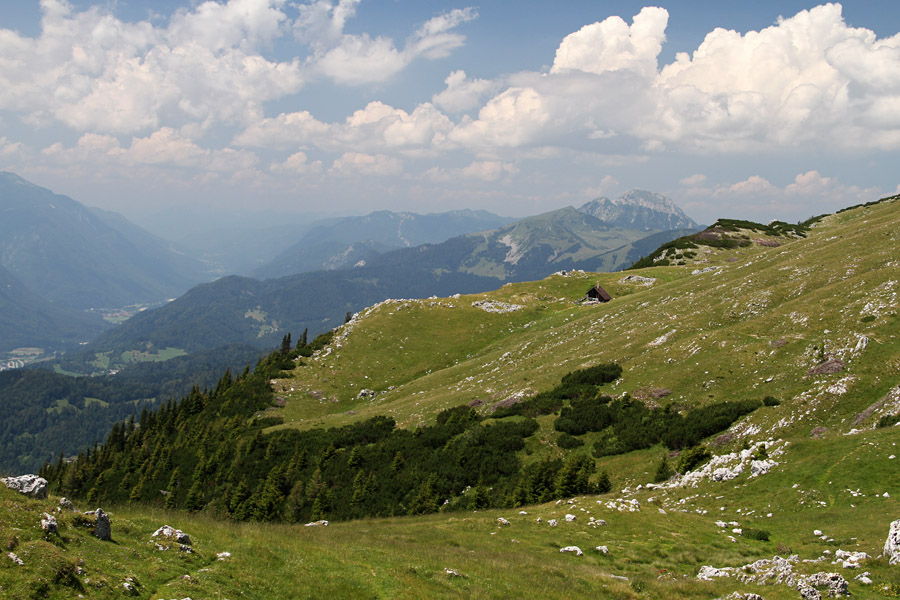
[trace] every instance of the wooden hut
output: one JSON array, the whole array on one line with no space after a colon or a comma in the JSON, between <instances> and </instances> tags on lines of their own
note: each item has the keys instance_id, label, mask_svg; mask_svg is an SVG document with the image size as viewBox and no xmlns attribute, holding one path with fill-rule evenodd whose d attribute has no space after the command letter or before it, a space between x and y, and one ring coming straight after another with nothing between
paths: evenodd
<instances>
[{"instance_id":1,"label":"wooden hut","mask_svg":"<svg viewBox=\"0 0 900 600\"><path fill-rule=\"evenodd\" d=\"M589 299L594 300L600 302L608 302L613 298L598 284L587 291L586 296Z\"/></svg>"}]
</instances>

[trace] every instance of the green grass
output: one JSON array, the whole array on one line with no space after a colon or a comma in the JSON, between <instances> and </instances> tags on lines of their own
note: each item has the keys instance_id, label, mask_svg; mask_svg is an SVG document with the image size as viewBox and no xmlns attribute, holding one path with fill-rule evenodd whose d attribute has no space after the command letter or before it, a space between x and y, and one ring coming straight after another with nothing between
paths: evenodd
<instances>
[{"instance_id":1,"label":"green grass","mask_svg":"<svg viewBox=\"0 0 900 600\"><path fill-rule=\"evenodd\" d=\"M709 249L701 258L707 263L606 274L583 274L503 287L492 293L450 298L386 303L364 312L361 319L339 330L344 335L328 355L309 360L290 377L276 382L277 393L288 400L283 411L286 428L339 425L378 414L389 414L404 426L414 426L450 406L481 400L480 411L507 397L552 388L567 371L603 362L620 362L625 376L609 390L617 394L665 387L672 393L656 402L683 409L708 402L773 396L783 400L782 405L757 412L745 422L766 430L777 426L779 435L802 435L827 422L836 433L851 430L854 417L896 385L900 371L899 328L896 295L900 287L895 280L898 207L896 201L827 217L803 239L788 239L778 248L757 246L727 250ZM841 356L848 365L843 373L806 377L806 371L817 363L820 352ZM598 281L613 295L613 302L597 305L577 304L586 289ZM508 314L490 314L471 305L483 299L519 304L525 308ZM621 282L630 273L658 278L652 286ZM848 377L846 394L827 393L827 388ZM356 398L363 388L379 392L373 400ZM690 274L703 265L720 267L712 273ZM875 321L859 321L866 311L879 313ZM860 336L868 337L868 347L855 352ZM877 411L863 426L876 421Z\"/></svg>"},{"instance_id":2,"label":"green grass","mask_svg":"<svg viewBox=\"0 0 900 600\"><path fill-rule=\"evenodd\" d=\"M155 352L151 352L134 350L122 352L120 358L121 363L125 364L129 364L145 362L163 362L173 358L188 355L183 349L170 347L166 347Z\"/></svg>"},{"instance_id":3,"label":"green grass","mask_svg":"<svg viewBox=\"0 0 900 600\"><path fill-rule=\"evenodd\" d=\"M85 518L66 512L59 514L60 534L45 537L39 527L40 514L56 505L53 500L37 501L0 489L0 544L18 539L13 551L26 563L21 568L0 556L0 594L13 598L30 598L35 590L45 590L48 598L69 598L80 592L87 598L118 598L126 576L139 582L140 597L149 598L538 598L606 597L613 598L719 598L735 590L753 591L768 599L796 599L796 591L780 585L759 587L728 580L706 583L694 579L701 565L741 566L788 548L802 559L820 558L825 550L855 550L878 556L891 519L898 515L900 490L893 453L900 434L896 428L850 436L795 441L779 459L780 465L767 475L681 489L637 491L633 496L641 503L640 512L619 512L604 506L623 492L525 508L526 516L516 509L434 514L425 517L362 520L315 527L226 522L209 515L167 511L139 506L104 507L112 518L113 542L100 542L78 523ZM854 598L881 598L880 585L900 585L900 572L880 558L863 562L876 584L867 587L851 579L858 572L827 563L798 563L800 573L837 570L847 578ZM156 550L149 535L164 523L185 530L193 539L194 554ZM770 531L769 542L735 536L713 524L715 520L738 521L742 527ZM582 557L559 553L560 547L577 544L585 553ZM607 521L607 526L588 527L589 516ZM822 541L812 533L819 528L835 541ZM217 552L232 552L227 561L216 561ZM806 501L811 496L828 504L823 508ZM85 571L67 579L65 574L80 567ZM444 573L449 567L462 576L457 578ZM576 514L575 522L565 522L565 514ZM558 527L547 526L548 519L559 519ZM847 489L860 490L861 496L852 497ZM593 549L608 546L608 556ZM497 524L501 515L510 525Z\"/></svg>"}]
</instances>

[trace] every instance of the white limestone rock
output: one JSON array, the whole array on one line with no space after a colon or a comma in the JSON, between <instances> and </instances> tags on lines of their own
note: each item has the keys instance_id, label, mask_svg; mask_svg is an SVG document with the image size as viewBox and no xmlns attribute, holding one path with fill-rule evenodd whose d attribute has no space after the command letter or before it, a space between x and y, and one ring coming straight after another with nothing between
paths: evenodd
<instances>
[{"instance_id":1,"label":"white limestone rock","mask_svg":"<svg viewBox=\"0 0 900 600\"><path fill-rule=\"evenodd\" d=\"M884 555L889 558L889 565L896 565L900 564L900 520L891 522L888 536L884 545L883 552Z\"/></svg>"},{"instance_id":2,"label":"white limestone rock","mask_svg":"<svg viewBox=\"0 0 900 600\"><path fill-rule=\"evenodd\" d=\"M577 556L582 556L583 554L582 550L576 546L568 546L560 549L560 553L573 553Z\"/></svg>"},{"instance_id":3,"label":"white limestone rock","mask_svg":"<svg viewBox=\"0 0 900 600\"><path fill-rule=\"evenodd\" d=\"M154 532L151 537L162 537L174 539L177 543L185 545L191 545L191 540L188 534L185 533L168 525L164 525Z\"/></svg>"},{"instance_id":4,"label":"white limestone rock","mask_svg":"<svg viewBox=\"0 0 900 600\"><path fill-rule=\"evenodd\" d=\"M48 484L47 480L37 475L29 474L20 476L4 478L0 479L8 488L13 489L21 493L39 499L47 498Z\"/></svg>"},{"instance_id":5,"label":"white limestone rock","mask_svg":"<svg viewBox=\"0 0 900 600\"><path fill-rule=\"evenodd\" d=\"M58 524L56 518L48 513L43 513L41 520L41 528L45 531L50 534L57 533L58 529Z\"/></svg>"}]
</instances>

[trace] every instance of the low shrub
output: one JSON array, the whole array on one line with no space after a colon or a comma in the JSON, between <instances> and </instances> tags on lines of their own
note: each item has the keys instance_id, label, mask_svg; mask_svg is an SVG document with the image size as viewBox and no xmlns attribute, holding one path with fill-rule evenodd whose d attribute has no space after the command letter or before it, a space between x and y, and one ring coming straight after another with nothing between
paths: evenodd
<instances>
[{"instance_id":1,"label":"low shrub","mask_svg":"<svg viewBox=\"0 0 900 600\"><path fill-rule=\"evenodd\" d=\"M888 414L883 416L879 419L877 423L877 427L880 428L891 427L900 422L900 415Z\"/></svg>"},{"instance_id":2,"label":"low shrub","mask_svg":"<svg viewBox=\"0 0 900 600\"><path fill-rule=\"evenodd\" d=\"M686 473L693 470L711 460L712 456L708 449L703 445L698 445L682 451L675 469L680 473Z\"/></svg>"},{"instance_id":3,"label":"low shrub","mask_svg":"<svg viewBox=\"0 0 900 600\"><path fill-rule=\"evenodd\" d=\"M560 448L567 449L573 449L584 445L583 441L567 433L561 433L557 439L557 443Z\"/></svg>"},{"instance_id":4,"label":"low shrub","mask_svg":"<svg viewBox=\"0 0 900 600\"><path fill-rule=\"evenodd\" d=\"M770 532L766 530L758 529L754 529L744 528L741 535L746 538L751 539L762 541L770 541Z\"/></svg>"}]
</instances>

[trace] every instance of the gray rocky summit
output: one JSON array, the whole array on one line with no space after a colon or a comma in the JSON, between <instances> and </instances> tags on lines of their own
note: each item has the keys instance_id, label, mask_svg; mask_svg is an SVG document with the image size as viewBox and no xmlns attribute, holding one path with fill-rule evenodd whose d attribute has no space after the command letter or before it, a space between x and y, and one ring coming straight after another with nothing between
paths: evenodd
<instances>
[{"instance_id":1,"label":"gray rocky summit","mask_svg":"<svg viewBox=\"0 0 900 600\"><path fill-rule=\"evenodd\" d=\"M698 224L688 217L670 198L661 194L640 190L631 190L613 200L605 197L600 197L581 206L577 210L582 213L596 217L610 226L649 231L656 230L660 231L697 228Z\"/></svg>"}]
</instances>

